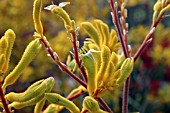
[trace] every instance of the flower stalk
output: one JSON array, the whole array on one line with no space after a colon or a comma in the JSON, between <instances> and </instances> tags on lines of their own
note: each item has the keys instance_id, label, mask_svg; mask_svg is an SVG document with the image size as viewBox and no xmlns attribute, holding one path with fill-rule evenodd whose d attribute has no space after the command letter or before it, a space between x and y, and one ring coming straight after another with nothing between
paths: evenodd
<instances>
[{"instance_id":1,"label":"flower stalk","mask_svg":"<svg viewBox=\"0 0 170 113\"><path fill-rule=\"evenodd\" d=\"M72 37L72 42L74 53L74 58L77 64L79 69L80 69L81 74L86 83L87 83L87 76L84 66L82 65L82 61L79 57L78 50L77 39L76 32L74 31L69 32L71 33Z\"/></svg>"},{"instance_id":2,"label":"flower stalk","mask_svg":"<svg viewBox=\"0 0 170 113\"><path fill-rule=\"evenodd\" d=\"M58 56L57 56L53 50L47 42L48 41L44 38L40 38L40 40L43 44L50 55L53 60L54 60L61 70L66 72L70 77L74 79L83 86L86 87L87 87L85 82L83 81L79 78L67 68L67 66L60 61Z\"/></svg>"},{"instance_id":3,"label":"flower stalk","mask_svg":"<svg viewBox=\"0 0 170 113\"><path fill-rule=\"evenodd\" d=\"M101 104L104 109L110 113L114 113L113 112L110 108L105 102L102 98L96 98L97 101Z\"/></svg>"},{"instance_id":4,"label":"flower stalk","mask_svg":"<svg viewBox=\"0 0 170 113\"><path fill-rule=\"evenodd\" d=\"M48 45L47 41L45 41L45 38L40 38L40 40L43 44L52 58L61 69L67 73L70 77L74 79L79 83L86 88L87 88L87 84L79 78L67 68L67 66L61 62L60 61L58 55L57 57L55 56L53 51L51 47ZM97 98L97 101L102 105L105 110L111 113L113 113L109 107L102 98ZM74 98L78 97L80 95L84 94L84 92L81 93L76 95L76 94L72 97L67 97L71 99Z\"/></svg>"},{"instance_id":5,"label":"flower stalk","mask_svg":"<svg viewBox=\"0 0 170 113\"><path fill-rule=\"evenodd\" d=\"M84 94L86 92L82 91L80 92L79 92L73 95L67 97L68 100L71 100L80 96Z\"/></svg>"},{"instance_id":6,"label":"flower stalk","mask_svg":"<svg viewBox=\"0 0 170 113\"><path fill-rule=\"evenodd\" d=\"M131 57L130 56L128 49L127 35L128 29L128 24L126 23L127 11L125 11L124 7L124 3L123 5L122 1L118 1L121 3L119 3L121 8L120 9L121 15L120 21L119 23L117 7L117 2L114 0L109 0L110 6L112 11L111 13L114 25L115 25L118 35L119 38L121 43L125 58ZM164 16L165 11L167 11L170 7L169 3L167 3L163 2L161 6L158 0L154 7L154 11L155 11L153 16L154 20L152 25L150 29L143 42L137 51L134 56L134 63L137 60L144 50L145 50L152 40L152 37L157 26L163 18ZM123 93L122 111L122 113L128 113L128 99L129 91L130 81L130 77L129 77L124 84ZM159 15L156 14L160 13L159 14ZM156 18L157 16L157 20Z\"/></svg>"},{"instance_id":7,"label":"flower stalk","mask_svg":"<svg viewBox=\"0 0 170 113\"><path fill-rule=\"evenodd\" d=\"M11 113L6 100L4 96L4 94L2 88L2 82L0 82L0 97L4 108L6 113Z\"/></svg>"},{"instance_id":8,"label":"flower stalk","mask_svg":"<svg viewBox=\"0 0 170 113\"><path fill-rule=\"evenodd\" d=\"M108 1L110 2L110 6L112 11L111 14L113 22L116 28L116 30L118 34L118 36L120 40L122 47L125 57L126 58L130 57L129 56L127 43L126 44L124 40L125 38L123 36L120 24L118 16L117 6L117 2L116 2L113 0Z\"/></svg>"},{"instance_id":9,"label":"flower stalk","mask_svg":"<svg viewBox=\"0 0 170 113\"><path fill-rule=\"evenodd\" d=\"M110 4L112 12L111 14L113 19L113 22L116 28L118 35L119 38L122 46L123 51L125 58L131 57L130 56L130 55L128 51L128 47L127 36L126 32L127 34L127 28L125 27L128 27L124 24L126 24L125 18L123 21L121 18L122 27L124 30L124 36L122 33L121 26L120 28L120 23L118 17L117 6L117 2L116 2L113 0L108 1L110 2ZM130 77L128 77L124 84L123 91L123 95L122 99L123 97L122 106L122 113L128 113L128 99L129 93L130 81Z\"/></svg>"},{"instance_id":10,"label":"flower stalk","mask_svg":"<svg viewBox=\"0 0 170 113\"><path fill-rule=\"evenodd\" d=\"M160 18L157 19L155 23L153 23L148 34L146 36L144 40L137 51L134 56L134 61L136 61L142 53L147 46L148 44L148 40L151 39L155 30L155 29L158 25L162 19L164 14L160 14L162 15L158 17Z\"/></svg>"}]
</instances>

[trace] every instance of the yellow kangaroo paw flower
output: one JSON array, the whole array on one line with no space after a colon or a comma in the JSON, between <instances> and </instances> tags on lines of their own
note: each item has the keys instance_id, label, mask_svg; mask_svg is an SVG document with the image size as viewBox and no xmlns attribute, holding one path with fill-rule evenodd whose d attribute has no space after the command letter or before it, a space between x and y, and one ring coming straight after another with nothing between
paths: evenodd
<instances>
[{"instance_id":1,"label":"yellow kangaroo paw flower","mask_svg":"<svg viewBox=\"0 0 170 113\"><path fill-rule=\"evenodd\" d=\"M108 82L110 80L111 76L113 76L114 71L115 73L116 68L112 62L110 61L108 65L108 66L105 71L106 71L103 78L103 85L105 86Z\"/></svg>"},{"instance_id":2,"label":"yellow kangaroo paw flower","mask_svg":"<svg viewBox=\"0 0 170 113\"><path fill-rule=\"evenodd\" d=\"M41 113L44 105L46 101L46 99L44 98L42 99L38 102L36 104L34 109L34 113ZM44 112L43 111L43 113L44 113Z\"/></svg>"},{"instance_id":3,"label":"yellow kangaroo paw flower","mask_svg":"<svg viewBox=\"0 0 170 113\"><path fill-rule=\"evenodd\" d=\"M50 104L45 110L43 113L56 113L57 109L55 104Z\"/></svg>"},{"instance_id":4,"label":"yellow kangaroo paw flower","mask_svg":"<svg viewBox=\"0 0 170 113\"><path fill-rule=\"evenodd\" d=\"M0 40L0 54L6 54L6 51L8 47L8 43L4 35Z\"/></svg>"},{"instance_id":5,"label":"yellow kangaroo paw flower","mask_svg":"<svg viewBox=\"0 0 170 113\"><path fill-rule=\"evenodd\" d=\"M118 39L116 35L116 31L112 29L110 35L110 37L112 41L110 41L110 46L111 44L115 45L118 41Z\"/></svg>"},{"instance_id":6,"label":"yellow kangaroo paw flower","mask_svg":"<svg viewBox=\"0 0 170 113\"><path fill-rule=\"evenodd\" d=\"M116 31L112 29L110 35L109 48L111 49L112 53L113 51L117 53L120 47L120 43L118 41L118 37L116 35Z\"/></svg>"},{"instance_id":7,"label":"yellow kangaroo paw flower","mask_svg":"<svg viewBox=\"0 0 170 113\"><path fill-rule=\"evenodd\" d=\"M100 45L101 47L104 43L104 33L103 35L102 30L101 23L104 23L100 20L96 19L96 21L95 19L93 24L95 27L97 29L100 40Z\"/></svg>"},{"instance_id":8,"label":"yellow kangaroo paw flower","mask_svg":"<svg viewBox=\"0 0 170 113\"><path fill-rule=\"evenodd\" d=\"M122 65L121 64L121 68L120 68L122 73L120 77L118 78L117 83L118 84L123 84L126 79L128 78L131 73L133 69L134 63L134 58L126 58Z\"/></svg>"},{"instance_id":9,"label":"yellow kangaroo paw flower","mask_svg":"<svg viewBox=\"0 0 170 113\"><path fill-rule=\"evenodd\" d=\"M101 56L101 65L98 73L97 74L97 78L98 86L100 84L102 80L105 73L105 69L107 68L110 58L110 50L107 46L103 45Z\"/></svg>"},{"instance_id":10,"label":"yellow kangaroo paw flower","mask_svg":"<svg viewBox=\"0 0 170 113\"><path fill-rule=\"evenodd\" d=\"M22 102L27 101L37 96L37 93L39 95L43 95L41 94L45 93L47 86L47 82L43 81L42 83L38 85L36 82L37 85L32 84L35 86L33 87L32 85L30 89L29 87L25 92L21 93L17 93L11 92L4 96L8 99L6 100L9 100L11 102L17 101L18 102Z\"/></svg>"},{"instance_id":11,"label":"yellow kangaroo paw flower","mask_svg":"<svg viewBox=\"0 0 170 113\"><path fill-rule=\"evenodd\" d=\"M122 71L123 70L119 69L115 72L114 72L113 76L109 79L111 80L116 80L122 75Z\"/></svg>"},{"instance_id":12,"label":"yellow kangaroo paw flower","mask_svg":"<svg viewBox=\"0 0 170 113\"><path fill-rule=\"evenodd\" d=\"M51 92L52 89L54 85L55 80L54 82L54 78L50 77L46 79L42 82L45 82L47 85L47 87L45 91L46 92L48 93ZM44 98L37 103L36 104L35 108L34 109L34 113L41 113L41 112L46 101L46 99ZM39 93L37 92L37 94L41 94Z\"/></svg>"},{"instance_id":13,"label":"yellow kangaroo paw flower","mask_svg":"<svg viewBox=\"0 0 170 113\"><path fill-rule=\"evenodd\" d=\"M167 6L160 11L158 18L167 11L169 11L170 9L170 4L167 5Z\"/></svg>"},{"instance_id":14,"label":"yellow kangaroo paw flower","mask_svg":"<svg viewBox=\"0 0 170 113\"><path fill-rule=\"evenodd\" d=\"M30 42L25 51L21 59L17 65L9 75L5 78L3 86L3 90L5 90L6 87L14 83L20 76L22 72L29 64L40 50L41 49L41 45L38 39L33 40L32 42Z\"/></svg>"},{"instance_id":15,"label":"yellow kangaroo paw flower","mask_svg":"<svg viewBox=\"0 0 170 113\"><path fill-rule=\"evenodd\" d=\"M41 16L42 4L42 0L36 0L34 1L33 12L33 17L35 29L37 32L38 33L42 36L43 36L43 27L41 21Z\"/></svg>"},{"instance_id":16,"label":"yellow kangaroo paw flower","mask_svg":"<svg viewBox=\"0 0 170 113\"><path fill-rule=\"evenodd\" d=\"M33 98L30 100L22 102L13 102L7 106L9 106L9 108L13 108L12 107L16 109L21 109L27 106L31 106L36 104L38 102L43 98L44 98L44 93L43 95L39 95L34 98ZM20 96L20 98L21 98L21 97Z\"/></svg>"},{"instance_id":17,"label":"yellow kangaroo paw flower","mask_svg":"<svg viewBox=\"0 0 170 113\"><path fill-rule=\"evenodd\" d=\"M158 14L162 8L162 1L160 0L158 0L155 4L153 8L154 12L153 17L153 23L156 21Z\"/></svg>"},{"instance_id":18,"label":"yellow kangaroo paw flower","mask_svg":"<svg viewBox=\"0 0 170 113\"><path fill-rule=\"evenodd\" d=\"M124 61L125 59L124 53L120 53L122 54L118 55L118 62L116 67L118 68L116 69L120 68L120 67Z\"/></svg>"},{"instance_id":19,"label":"yellow kangaroo paw flower","mask_svg":"<svg viewBox=\"0 0 170 113\"><path fill-rule=\"evenodd\" d=\"M99 50L100 50L99 46L93 43L91 43L88 45L90 49Z\"/></svg>"},{"instance_id":20,"label":"yellow kangaroo paw flower","mask_svg":"<svg viewBox=\"0 0 170 113\"><path fill-rule=\"evenodd\" d=\"M115 66L117 65L118 61L118 57L116 53L114 52L112 52L111 57L110 59Z\"/></svg>"},{"instance_id":21,"label":"yellow kangaroo paw flower","mask_svg":"<svg viewBox=\"0 0 170 113\"><path fill-rule=\"evenodd\" d=\"M99 69L101 64L101 51L99 52L92 52L92 55L94 58L96 70L96 72L100 70Z\"/></svg>"},{"instance_id":22,"label":"yellow kangaroo paw flower","mask_svg":"<svg viewBox=\"0 0 170 113\"><path fill-rule=\"evenodd\" d=\"M85 22L81 23L81 25L86 31L91 38L94 39L95 43L99 45L100 45L100 42L98 33L96 29L93 25L94 24L92 24L89 22Z\"/></svg>"},{"instance_id":23,"label":"yellow kangaroo paw flower","mask_svg":"<svg viewBox=\"0 0 170 113\"><path fill-rule=\"evenodd\" d=\"M50 77L44 80L45 83L46 81L47 87L47 88L45 92L47 93L51 92L51 91L54 86L55 81L53 77Z\"/></svg>"},{"instance_id":24,"label":"yellow kangaroo paw flower","mask_svg":"<svg viewBox=\"0 0 170 113\"><path fill-rule=\"evenodd\" d=\"M55 93L46 93L45 96L46 99L50 102L54 104L61 105L65 107L72 113L80 113L80 111L78 107L72 102L69 100L68 100L60 95Z\"/></svg>"},{"instance_id":25,"label":"yellow kangaroo paw flower","mask_svg":"<svg viewBox=\"0 0 170 113\"><path fill-rule=\"evenodd\" d=\"M72 22L69 15L68 14L62 7L56 6L52 8L51 12L55 14L61 18L64 22L65 27L70 27L68 30L73 27L71 24Z\"/></svg>"},{"instance_id":26,"label":"yellow kangaroo paw flower","mask_svg":"<svg viewBox=\"0 0 170 113\"><path fill-rule=\"evenodd\" d=\"M82 54L81 56L82 62L83 60L83 64L85 67L87 72L88 78L88 80L87 89L90 95L93 95L93 93L97 85L96 80L96 75L95 77L96 73L95 64L94 60L89 57L89 56L85 54L86 55Z\"/></svg>"},{"instance_id":27,"label":"yellow kangaroo paw flower","mask_svg":"<svg viewBox=\"0 0 170 113\"><path fill-rule=\"evenodd\" d=\"M86 99L83 100L83 109L87 109L90 113L108 113L108 112L101 110L98 104L98 102L92 97L88 96L84 98Z\"/></svg>"},{"instance_id":28,"label":"yellow kangaroo paw flower","mask_svg":"<svg viewBox=\"0 0 170 113\"><path fill-rule=\"evenodd\" d=\"M120 48L120 44L121 45L119 42L117 43L109 49L112 49L110 50L117 53Z\"/></svg>"},{"instance_id":29,"label":"yellow kangaroo paw flower","mask_svg":"<svg viewBox=\"0 0 170 113\"><path fill-rule=\"evenodd\" d=\"M4 74L3 68L6 62L6 59L4 54L1 54L0 57L0 75L3 74Z\"/></svg>"},{"instance_id":30,"label":"yellow kangaroo paw flower","mask_svg":"<svg viewBox=\"0 0 170 113\"><path fill-rule=\"evenodd\" d=\"M108 47L110 40L109 36L110 38L109 34L109 30L108 25L102 22L100 25L101 25L102 33L104 37L103 40L104 38L103 43L103 44L107 45Z\"/></svg>"},{"instance_id":31,"label":"yellow kangaroo paw flower","mask_svg":"<svg viewBox=\"0 0 170 113\"><path fill-rule=\"evenodd\" d=\"M6 62L6 59L4 54L1 54L0 57L0 65L1 63L0 70L0 82L2 82L4 77L4 73L3 68Z\"/></svg>"},{"instance_id":32,"label":"yellow kangaroo paw flower","mask_svg":"<svg viewBox=\"0 0 170 113\"><path fill-rule=\"evenodd\" d=\"M6 62L4 67L3 70L5 73L7 71L10 59L11 53L15 39L16 38L15 34L12 29L8 29L5 33L5 38L8 44L8 47L6 51Z\"/></svg>"}]
</instances>

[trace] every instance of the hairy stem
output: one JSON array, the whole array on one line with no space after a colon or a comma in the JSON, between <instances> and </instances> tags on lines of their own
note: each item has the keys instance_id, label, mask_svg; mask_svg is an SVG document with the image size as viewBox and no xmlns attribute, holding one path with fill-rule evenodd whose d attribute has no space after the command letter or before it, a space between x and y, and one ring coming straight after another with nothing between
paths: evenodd
<instances>
[{"instance_id":1,"label":"hairy stem","mask_svg":"<svg viewBox=\"0 0 170 113\"><path fill-rule=\"evenodd\" d=\"M122 113L128 113L128 99L129 93L130 81L130 77L128 77L124 84L123 90L123 94L122 107Z\"/></svg>"},{"instance_id":2,"label":"hairy stem","mask_svg":"<svg viewBox=\"0 0 170 113\"><path fill-rule=\"evenodd\" d=\"M134 61L136 61L142 53L148 44L147 41L152 37L153 33L152 34L151 30L155 29L162 19L162 18L164 14L162 14L157 20L153 25L152 23L152 25L149 32L146 36L144 40L141 45L137 51L134 56Z\"/></svg>"},{"instance_id":3,"label":"hairy stem","mask_svg":"<svg viewBox=\"0 0 170 113\"><path fill-rule=\"evenodd\" d=\"M77 41L77 37L75 31L73 31L71 32L72 36L72 41L74 53L74 58L77 64L79 69L80 69L81 74L86 83L87 83L87 76L84 66L83 67L82 62L79 57L78 50Z\"/></svg>"},{"instance_id":4,"label":"hairy stem","mask_svg":"<svg viewBox=\"0 0 170 113\"><path fill-rule=\"evenodd\" d=\"M45 38L40 38L40 40L43 44L52 58L54 60L61 70L66 72L70 77L74 79L83 86L87 88L87 86L85 82L83 81L68 69L67 66L60 61L58 56L55 56L54 52L48 43L47 40L43 39Z\"/></svg>"},{"instance_id":5,"label":"hairy stem","mask_svg":"<svg viewBox=\"0 0 170 113\"><path fill-rule=\"evenodd\" d=\"M7 102L4 96L2 88L2 82L0 82L0 97L4 108L6 113L11 113L9 108L8 107Z\"/></svg>"},{"instance_id":6,"label":"hairy stem","mask_svg":"<svg viewBox=\"0 0 170 113\"><path fill-rule=\"evenodd\" d=\"M114 113L113 112L110 108L105 102L102 98L96 98L97 101L101 104L104 109L110 113Z\"/></svg>"},{"instance_id":7,"label":"hairy stem","mask_svg":"<svg viewBox=\"0 0 170 113\"><path fill-rule=\"evenodd\" d=\"M118 34L118 36L120 40L122 47L125 57L126 58L130 57L129 56L127 45L126 44L128 43L125 43L124 39L120 25L119 19L118 16L117 7L116 9L114 0L110 0L110 5L112 12L112 16L113 22L115 26L116 30Z\"/></svg>"},{"instance_id":8,"label":"hairy stem","mask_svg":"<svg viewBox=\"0 0 170 113\"><path fill-rule=\"evenodd\" d=\"M56 63L59 67L60 69L61 67L61 70L65 71L70 77L74 79L79 83L86 88L87 88L87 84L79 78L67 68L67 66L61 62L60 61L57 55L56 57L54 54L54 52L50 46L45 38L40 38L40 40L43 44L52 58ZM113 113L110 109L108 105L106 104L102 98L99 98L98 101L105 109L107 111L111 113Z\"/></svg>"},{"instance_id":9,"label":"hairy stem","mask_svg":"<svg viewBox=\"0 0 170 113\"><path fill-rule=\"evenodd\" d=\"M71 100L80 96L84 94L86 92L82 91L80 92L79 92L73 95L67 97L68 100Z\"/></svg>"},{"instance_id":10,"label":"hairy stem","mask_svg":"<svg viewBox=\"0 0 170 113\"><path fill-rule=\"evenodd\" d=\"M110 5L112 12L112 16L114 25L115 25L117 33L118 33L118 36L120 40L123 50L125 58L131 57L130 56L130 55L128 51L128 46L127 37L126 33L124 36L122 33L119 20L118 15L116 4L117 3L113 0L110 0ZM130 81L130 77L127 77L129 78L125 81L123 89L123 95L122 100L123 98L122 103L122 113L128 113L128 101L129 91ZM126 23L125 21L124 24ZM123 22L122 23L123 25Z\"/></svg>"},{"instance_id":11,"label":"hairy stem","mask_svg":"<svg viewBox=\"0 0 170 113\"><path fill-rule=\"evenodd\" d=\"M88 113L88 110L85 110L80 113Z\"/></svg>"}]
</instances>

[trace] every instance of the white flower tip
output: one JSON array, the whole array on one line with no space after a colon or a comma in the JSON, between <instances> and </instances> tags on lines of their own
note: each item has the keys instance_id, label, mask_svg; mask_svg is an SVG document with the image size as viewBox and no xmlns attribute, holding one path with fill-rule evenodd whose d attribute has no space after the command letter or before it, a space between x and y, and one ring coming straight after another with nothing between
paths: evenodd
<instances>
[{"instance_id":1,"label":"white flower tip","mask_svg":"<svg viewBox=\"0 0 170 113\"><path fill-rule=\"evenodd\" d=\"M162 0L162 4L165 4L166 0Z\"/></svg>"},{"instance_id":2,"label":"white flower tip","mask_svg":"<svg viewBox=\"0 0 170 113\"><path fill-rule=\"evenodd\" d=\"M60 4L59 2L59 7L64 7L69 4L71 3L69 2L61 2Z\"/></svg>"},{"instance_id":3,"label":"white flower tip","mask_svg":"<svg viewBox=\"0 0 170 113\"><path fill-rule=\"evenodd\" d=\"M57 5L50 5L44 8L46 10L51 10Z\"/></svg>"},{"instance_id":4,"label":"white flower tip","mask_svg":"<svg viewBox=\"0 0 170 113\"><path fill-rule=\"evenodd\" d=\"M91 49L87 52L94 52L92 53L102 52L97 50Z\"/></svg>"}]
</instances>

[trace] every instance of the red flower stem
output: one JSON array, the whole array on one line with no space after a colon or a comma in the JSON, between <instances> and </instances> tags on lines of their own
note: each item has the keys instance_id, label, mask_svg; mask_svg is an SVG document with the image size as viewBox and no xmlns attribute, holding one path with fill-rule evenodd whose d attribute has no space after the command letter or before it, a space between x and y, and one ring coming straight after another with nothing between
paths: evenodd
<instances>
[{"instance_id":1,"label":"red flower stem","mask_svg":"<svg viewBox=\"0 0 170 113\"><path fill-rule=\"evenodd\" d=\"M88 110L85 109L85 110L80 113L88 113Z\"/></svg>"},{"instance_id":2,"label":"red flower stem","mask_svg":"<svg viewBox=\"0 0 170 113\"><path fill-rule=\"evenodd\" d=\"M96 98L97 101L101 104L104 109L110 113L114 113L113 112L110 108L105 102L102 98Z\"/></svg>"},{"instance_id":3,"label":"red flower stem","mask_svg":"<svg viewBox=\"0 0 170 113\"><path fill-rule=\"evenodd\" d=\"M110 0L110 4L112 12L113 16L112 14L113 22L115 25L116 30L118 34L118 36L120 40L122 47L125 57L126 58L130 57L129 56L128 49L126 44L124 40L124 37L123 37L120 25L119 21L118 16L117 10L114 5L114 0Z\"/></svg>"},{"instance_id":4,"label":"red flower stem","mask_svg":"<svg viewBox=\"0 0 170 113\"><path fill-rule=\"evenodd\" d=\"M122 105L122 113L128 113L128 98L129 94L130 80L130 75L125 82L124 84L123 91Z\"/></svg>"},{"instance_id":5,"label":"red flower stem","mask_svg":"<svg viewBox=\"0 0 170 113\"><path fill-rule=\"evenodd\" d=\"M83 81L68 69L66 65L61 62L60 61L58 56L54 56L54 52L50 46L47 42L48 41L43 38L40 38L40 40L43 44L52 58L63 72L64 70L70 77L74 79L79 83L86 88L87 88L87 86L85 82Z\"/></svg>"},{"instance_id":6,"label":"red flower stem","mask_svg":"<svg viewBox=\"0 0 170 113\"><path fill-rule=\"evenodd\" d=\"M114 5L115 1L114 0L110 0L110 5L112 10L112 14L113 22L115 25L116 31L117 29L118 36L120 40L123 50L125 57L126 58L130 57L129 53L128 52L128 46L127 39L127 35L123 35L125 36L123 37L120 25L118 18L117 10L116 9ZM152 37L153 33L152 29L153 30L155 30L155 29L161 20L163 15L165 15L163 14L161 15L160 15L156 22L152 25L149 32L145 38L143 42L137 51L134 56L134 61L138 60L137 59L144 50L150 43L149 39ZM130 77L129 77L124 84L123 93L122 111L122 113L128 113L128 99L129 91L130 81ZM123 25L121 26L125 29ZM123 20L122 23L125 23Z\"/></svg>"},{"instance_id":7,"label":"red flower stem","mask_svg":"<svg viewBox=\"0 0 170 113\"><path fill-rule=\"evenodd\" d=\"M125 11L121 8L119 9L121 9L121 13L120 14L122 19L120 19L121 23L120 21L123 31L125 31L123 33L123 37L125 45L127 49L128 52L128 39L127 41L128 35L127 36L128 30L128 26L126 25L127 21L126 23L126 18L127 18L125 13L127 12L123 12ZM122 3L120 1L120 7L124 7Z\"/></svg>"},{"instance_id":8,"label":"red flower stem","mask_svg":"<svg viewBox=\"0 0 170 113\"><path fill-rule=\"evenodd\" d=\"M72 31L71 33L72 37L72 41L74 53L74 58L77 64L79 69L80 69L81 74L86 83L87 83L87 76L84 66L83 67L82 62L79 57L78 50L77 41L77 37L75 31Z\"/></svg>"},{"instance_id":9,"label":"red flower stem","mask_svg":"<svg viewBox=\"0 0 170 113\"><path fill-rule=\"evenodd\" d=\"M61 62L60 63L59 57L54 56L54 52L48 43L46 39L42 38L38 39L42 42L45 47L52 58L61 69L67 73L70 77L74 79L79 83L86 88L87 88L87 84L79 78L67 68L67 66ZM99 98L98 101L105 109L107 111L111 113L113 113L110 109L108 105L106 104L102 98Z\"/></svg>"},{"instance_id":10,"label":"red flower stem","mask_svg":"<svg viewBox=\"0 0 170 113\"><path fill-rule=\"evenodd\" d=\"M154 29L152 28L156 28L160 21L163 15L161 15L161 16L151 27L150 31L149 32L145 38L142 44L139 48L137 52L135 53L134 57L134 61L138 60L137 59L144 50L144 49L151 43L147 41L151 38L151 36L154 34L150 32L152 30ZM123 91L122 107L122 113L128 113L128 97L129 93L130 81L130 77L128 77L128 78L124 84Z\"/></svg>"},{"instance_id":11,"label":"red flower stem","mask_svg":"<svg viewBox=\"0 0 170 113\"><path fill-rule=\"evenodd\" d=\"M73 95L67 97L68 100L71 100L80 96L81 95L82 95L86 92L82 91L80 92L79 92Z\"/></svg>"},{"instance_id":12,"label":"red flower stem","mask_svg":"<svg viewBox=\"0 0 170 113\"><path fill-rule=\"evenodd\" d=\"M8 107L7 102L4 96L2 88L2 82L0 82L0 97L4 108L6 113L11 113L9 108Z\"/></svg>"},{"instance_id":13,"label":"red flower stem","mask_svg":"<svg viewBox=\"0 0 170 113\"><path fill-rule=\"evenodd\" d=\"M118 17L118 14L116 9L114 5L115 1L114 0L110 0L110 5L112 10L113 16L112 14L113 22L115 25L118 35L119 38L122 46L125 57L126 58L130 57L128 50L128 49L127 35L126 34L123 36L120 25ZM123 91L122 107L122 113L128 113L128 99L129 93L130 81L130 77L128 77L124 84Z\"/></svg>"},{"instance_id":14,"label":"red flower stem","mask_svg":"<svg viewBox=\"0 0 170 113\"><path fill-rule=\"evenodd\" d=\"M144 49L145 49L148 44L147 41L152 37L153 33L150 33L150 32L152 29L157 27L157 26L160 22L164 14L163 14L161 15L160 15L156 22L153 24L152 25L148 34L146 36L144 40L141 45L137 51L134 56L134 61L138 60L137 59L138 57L139 59L139 57L142 53Z\"/></svg>"}]
</instances>

